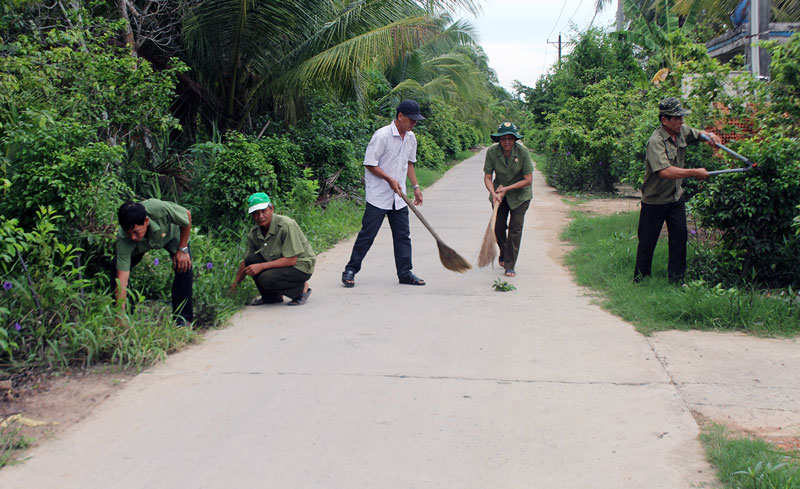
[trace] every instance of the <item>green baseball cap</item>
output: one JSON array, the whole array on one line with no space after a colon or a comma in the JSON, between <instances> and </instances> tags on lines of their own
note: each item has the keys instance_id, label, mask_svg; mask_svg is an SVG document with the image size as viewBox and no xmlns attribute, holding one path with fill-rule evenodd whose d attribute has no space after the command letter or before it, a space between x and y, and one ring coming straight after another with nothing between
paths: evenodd
<instances>
[{"instance_id":1,"label":"green baseball cap","mask_svg":"<svg viewBox=\"0 0 800 489\"><path fill-rule=\"evenodd\" d=\"M669 116L673 117L678 116L683 116L688 115L692 111L682 108L681 103L677 98L673 97L669 97L662 100L659 104L659 116Z\"/></svg>"},{"instance_id":2,"label":"green baseball cap","mask_svg":"<svg viewBox=\"0 0 800 489\"><path fill-rule=\"evenodd\" d=\"M495 142L498 142L500 137L506 135L512 135L518 140L523 139L523 137L519 134L516 126L511 122L502 122L499 127L497 133L491 135L491 139Z\"/></svg>"},{"instance_id":3,"label":"green baseball cap","mask_svg":"<svg viewBox=\"0 0 800 489\"><path fill-rule=\"evenodd\" d=\"M257 192L248 197L247 202L248 209L248 213L252 213L258 210L261 210L271 206L271 201L269 197L266 193L261 192Z\"/></svg>"}]
</instances>

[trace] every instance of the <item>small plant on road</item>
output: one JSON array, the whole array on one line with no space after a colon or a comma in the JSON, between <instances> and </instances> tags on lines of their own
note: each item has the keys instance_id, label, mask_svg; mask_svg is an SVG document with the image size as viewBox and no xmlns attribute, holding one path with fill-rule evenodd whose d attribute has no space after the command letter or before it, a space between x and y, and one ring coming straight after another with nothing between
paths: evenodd
<instances>
[{"instance_id":1,"label":"small plant on road","mask_svg":"<svg viewBox=\"0 0 800 489\"><path fill-rule=\"evenodd\" d=\"M492 286L495 291L506 292L516 290L515 286L505 281L500 278L495 280Z\"/></svg>"}]
</instances>

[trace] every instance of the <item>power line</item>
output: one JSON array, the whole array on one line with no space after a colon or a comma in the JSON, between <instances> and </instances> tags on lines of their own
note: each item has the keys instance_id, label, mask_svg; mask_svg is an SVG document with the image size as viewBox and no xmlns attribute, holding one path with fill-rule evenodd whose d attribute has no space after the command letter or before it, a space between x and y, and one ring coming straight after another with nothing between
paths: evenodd
<instances>
[{"instance_id":1,"label":"power line","mask_svg":"<svg viewBox=\"0 0 800 489\"><path fill-rule=\"evenodd\" d=\"M557 19L551 32L547 37L548 41L550 36L551 37L556 28L565 8L567 3L570 0L565 0L560 13Z\"/></svg>"}]
</instances>

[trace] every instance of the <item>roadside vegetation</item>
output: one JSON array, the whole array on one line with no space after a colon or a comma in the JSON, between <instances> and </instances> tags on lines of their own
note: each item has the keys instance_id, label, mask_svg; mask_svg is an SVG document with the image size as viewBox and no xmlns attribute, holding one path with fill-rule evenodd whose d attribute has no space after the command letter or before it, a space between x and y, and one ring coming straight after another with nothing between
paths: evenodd
<instances>
[{"instance_id":1,"label":"roadside vegetation","mask_svg":"<svg viewBox=\"0 0 800 489\"><path fill-rule=\"evenodd\" d=\"M468 22L451 20L448 8L476 9L472 0L343 3L305 0L287 7L284 2L263 1L252 5L228 0L166 2L153 11L137 0L115 4L88 1L16 0L0 5L0 325L0 378L15 378L29 369L81 368L104 363L140 369L199 339L197 330L220 326L256 292L249 282L232 297L226 293L244 250L244 235L251 224L242 203L251 192L267 191L280 213L295 218L318 253L359 229L363 205L363 152L374 130L392 120L397 103L406 98L418 99L427 119L417 127L420 184L429 185L454 162L470 154L468 149L488 142L488 133L520 106L497 82ZM171 260L165 252L150 252L132 272L129 309L123 313L113 301L106 266L113 253L117 209L122 202L153 197L174 201L190 209L193 219L191 242L194 275L195 330L175 328L170 321ZM238 24L246 7L248 23Z\"/></svg>"},{"instance_id":2,"label":"roadside vegetation","mask_svg":"<svg viewBox=\"0 0 800 489\"><path fill-rule=\"evenodd\" d=\"M691 329L746 332L754 335L791 337L800 332L800 296L795 288L762 289L754 286L727 286L719 282L708 282L703 278L709 246L692 228L687 253L689 263L685 285L677 286L668 281L666 275L667 253L666 239L658 243L653 262L654 275L639 283L632 282L637 244L638 212L620 213L608 216L593 216L573 211L573 220L561 236L575 246L566 256L566 262L574 272L579 284L590 287L600 293L596 299L603 307L630 322L643 334L672 329L686 330Z\"/></svg>"},{"instance_id":3,"label":"roadside vegetation","mask_svg":"<svg viewBox=\"0 0 800 489\"><path fill-rule=\"evenodd\" d=\"M706 454L717 470L717 476L726 489L800 489L800 452L780 450L767 442L749 437L734 434L721 425L713 425L703 430L701 440L706 448Z\"/></svg>"}]
</instances>

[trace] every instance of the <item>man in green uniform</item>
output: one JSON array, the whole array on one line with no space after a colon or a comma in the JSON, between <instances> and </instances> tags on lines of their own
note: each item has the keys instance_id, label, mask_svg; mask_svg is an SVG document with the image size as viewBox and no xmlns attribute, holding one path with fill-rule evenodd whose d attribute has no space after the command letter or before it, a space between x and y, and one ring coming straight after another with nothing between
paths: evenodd
<instances>
[{"instance_id":1,"label":"man in green uniform","mask_svg":"<svg viewBox=\"0 0 800 489\"><path fill-rule=\"evenodd\" d=\"M116 295L118 303L124 308L131 268L139 263L148 250L166 248L172 259L175 272L172 289L172 304L176 320L179 325L185 325L193 320L192 297L193 274L188 243L191 231L191 214L187 209L175 203L153 199L149 199L139 203L127 202L118 209L118 218L121 228L118 232L116 240L116 253L111 265L110 271L112 280L117 282Z\"/></svg>"},{"instance_id":2,"label":"man in green uniform","mask_svg":"<svg viewBox=\"0 0 800 489\"><path fill-rule=\"evenodd\" d=\"M528 150L518 141L522 138L513 122L503 122L496 133L490 136L497 143L487 150L484 168L484 182L493 204L499 206L494 232L499 248L499 265L505 269L505 276L516 277L515 267L520 247L525 214L532 198L532 182L533 164Z\"/></svg>"},{"instance_id":3,"label":"man in green uniform","mask_svg":"<svg viewBox=\"0 0 800 489\"><path fill-rule=\"evenodd\" d=\"M708 179L708 173L705 168L684 168L686 148L688 144L697 144L700 140L700 136L704 135L710 139L709 144L713 147L722 141L717 135L683 125L683 117L691 112L682 108L679 100L670 96L659 103L659 119L662 125L654 131L647 144L645 173L642 188L642 199L638 232L639 243L637 251L634 275L634 281L650 276L653 254L663 225L666 220L668 233L668 277L671 282L678 283L682 281L686 270L686 246L688 235L685 208L685 199L682 188L682 179L692 177L701 180Z\"/></svg>"},{"instance_id":4,"label":"man in green uniform","mask_svg":"<svg viewBox=\"0 0 800 489\"><path fill-rule=\"evenodd\" d=\"M267 194L260 192L251 195L247 200L248 211L256 224L248 234L246 255L238 270L230 291L234 292L245 275L252 277L261 295L253 301L252 305L279 303L283 302L283 296L290 298L289 306L304 305L312 291L308 283L313 272L316 259L314 253L301 229L293 219L285 216L274 214L272 204Z\"/></svg>"}]
</instances>

